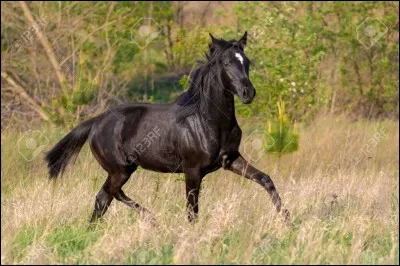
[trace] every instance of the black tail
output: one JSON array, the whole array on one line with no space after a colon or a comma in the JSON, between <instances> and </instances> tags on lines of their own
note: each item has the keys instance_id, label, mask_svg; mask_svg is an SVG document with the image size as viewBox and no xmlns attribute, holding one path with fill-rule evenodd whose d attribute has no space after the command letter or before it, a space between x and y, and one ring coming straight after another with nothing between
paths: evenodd
<instances>
[{"instance_id":1,"label":"black tail","mask_svg":"<svg viewBox=\"0 0 400 266\"><path fill-rule=\"evenodd\" d=\"M48 164L50 178L57 178L58 175L63 173L66 167L73 158L76 158L87 139L91 130L92 126L98 117L95 117L84 122L80 124L76 127L70 132L49 151L46 155L45 159Z\"/></svg>"}]
</instances>

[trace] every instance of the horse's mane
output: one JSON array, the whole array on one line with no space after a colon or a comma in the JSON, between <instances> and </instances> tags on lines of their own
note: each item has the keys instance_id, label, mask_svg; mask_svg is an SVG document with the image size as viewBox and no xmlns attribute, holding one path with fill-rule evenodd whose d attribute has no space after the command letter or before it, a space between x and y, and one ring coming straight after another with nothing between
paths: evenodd
<instances>
[{"instance_id":1,"label":"horse's mane","mask_svg":"<svg viewBox=\"0 0 400 266\"><path fill-rule=\"evenodd\" d=\"M228 41L220 39L218 47L212 43L208 44L209 48L205 55L205 60L197 60L197 66L191 73L188 81L190 84L188 91L184 92L178 97L176 101L178 105L177 116L177 122L181 121L185 118L195 113L200 107L200 103L202 102L202 98L204 98L203 92L204 88L210 86L211 82L219 82L219 80L213 79L216 71L210 71L215 68L220 57L225 50L233 47L237 47L237 41L233 40Z\"/></svg>"}]
</instances>

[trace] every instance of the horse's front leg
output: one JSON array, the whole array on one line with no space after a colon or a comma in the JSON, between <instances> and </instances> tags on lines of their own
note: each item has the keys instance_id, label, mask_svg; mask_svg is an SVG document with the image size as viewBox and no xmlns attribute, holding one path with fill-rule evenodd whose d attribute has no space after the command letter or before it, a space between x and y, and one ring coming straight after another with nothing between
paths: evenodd
<instances>
[{"instance_id":1,"label":"horse's front leg","mask_svg":"<svg viewBox=\"0 0 400 266\"><path fill-rule=\"evenodd\" d=\"M187 208L188 218L189 222L195 221L197 217L199 209L198 202L199 195L201 187L201 183L203 176L201 175L199 170L194 169L190 169L186 171L185 172L186 194L187 204Z\"/></svg>"},{"instance_id":2,"label":"horse's front leg","mask_svg":"<svg viewBox=\"0 0 400 266\"><path fill-rule=\"evenodd\" d=\"M266 174L260 171L247 162L240 154L226 169L243 176L256 182L266 189L271 198L273 203L275 206L277 212L280 212L281 208L281 199L271 178ZM286 222L289 222L290 218L290 214L289 214L288 210L284 209L283 212Z\"/></svg>"}]
</instances>

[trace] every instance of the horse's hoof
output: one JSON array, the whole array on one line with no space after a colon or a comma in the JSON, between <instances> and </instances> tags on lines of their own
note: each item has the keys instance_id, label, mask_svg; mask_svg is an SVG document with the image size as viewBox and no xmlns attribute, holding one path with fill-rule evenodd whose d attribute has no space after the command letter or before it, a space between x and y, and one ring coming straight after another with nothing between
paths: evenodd
<instances>
[{"instance_id":1,"label":"horse's hoof","mask_svg":"<svg viewBox=\"0 0 400 266\"><path fill-rule=\"evenodd\" d=\"M291 221L291 217L290 212L286 209L285 208L282 212L282 213L284 217L284 221L286 225L291 227L292 225L293 227L293 223Z\"/></svg>"},{"instance_id":2,"label":"horse's hoof","mask_svg":"<svg viewBox=\"0 0 400 266\"><path fill-rule=\"evenodd\" d=\"M97 229L99 225L99 220L94 220L96 221L90 221L88 227L87 225L87 230L89 230L89 231Z\"/></svg>"},{"instance_id":3,"label":"horse's hoof","mask_svg":"<svg viewBox=\"0 0 400 266\"><path fill-rule=\"evenodd\" d=\"M152 213L148 212L142 212L140 216L141 220L151 223L149 224L154 227L159 227L158 223L157 222L157 221Z\"/></svg>"}]
</instances>

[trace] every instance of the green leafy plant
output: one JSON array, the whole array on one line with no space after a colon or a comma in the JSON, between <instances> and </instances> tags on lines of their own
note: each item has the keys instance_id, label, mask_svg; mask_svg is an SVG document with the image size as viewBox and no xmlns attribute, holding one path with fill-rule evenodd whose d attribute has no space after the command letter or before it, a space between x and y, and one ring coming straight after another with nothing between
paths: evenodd
<instances>
[{"instance_id":1,"label":"green leafy plant","mask_svg":"<svg viewBox=\"0 0 400 266\"><path fill-rule=\"evenodd\" d=\"M278 117L274 120L272 122L268 122L268 134L274 141L274 145L270 145L266 146L266 152L279 154L279 158L283 153L288 153L296 151L298 149L299 141L299 136L297 132L295 124L291 124L285 111L285 104L281 97L280 97L277 103L278 111Z\"/></svg>"}]
</instances>

